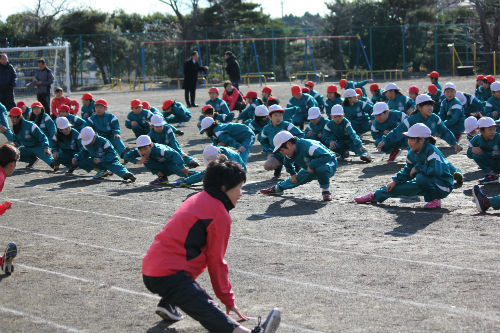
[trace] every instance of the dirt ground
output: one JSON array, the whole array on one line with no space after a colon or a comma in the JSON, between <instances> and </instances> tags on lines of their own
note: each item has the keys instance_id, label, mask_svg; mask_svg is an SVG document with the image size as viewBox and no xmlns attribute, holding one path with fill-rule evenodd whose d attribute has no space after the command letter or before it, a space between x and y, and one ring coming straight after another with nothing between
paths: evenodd
<instances>
[{"instance_id":1,"label":"dirt ground","mask_svg":"<svg viewBox=\"0 0 500 333\"><path fill-rule=\"evenodd\" d=\"M383 205L363 206L354 204L354 197L385 185L404 164L404 156L400 156L396 163L386 164L386 155L376 153L370 136L366 134L363 139L375 158L373 163L367 165L354 156L341 164L332 180L333 202L323 204L317 182L288 191L283 197L267 197L258 193L259 189L273 184L272 173L263 170L264 156L259 154L259 143L253 147L248 166L248 181L244 188L244 195L231 214L234 223L226 256L237 304L243 313L254 318L243 325L252 329L258 316L265 316L274 306L282 310L281 332L331 333L338 332L498 332L500 328L500 213L496 211L478 214L472 201L471 188L483 174L465 155L465 150L457 155L440 139L438 143L453 164L464 171L465 183L443 200L443 209L425 212L422 198L389 199ZM154 177L142 167L126 165L139 177L135 184L125 184L116 176L100 181L92 180L91 175L79 170L71 177L52 172L41 162L30 172L20 162L14 175L8 178L0 199L13 201L13 208L0 218L0 247L12 240L18 244L20 252L15 262L15 271L10 277L0 276L0 332L206 332L199 324L190 318L168 326L153 313L158 299L144 288L141 273L141 260L152 240L183 200L200 190L199 186L191 188L154 187L147 184ZM167 97L183 101L183 90L156 90L129 92L93 91L94 96L107 99L111 112L119 117L126 144L134 146L133 134L123 126L131 99L140 98L158 107ZM179 141L186 152L200 159L203 148L209 141L198 134L195 125L200 109L190 109L194 116ZM285 105L290 93L288 82L269 85ZM474 78L453 79L459 90L473 92ZM428 79L396 82L405 90L413 83L425 90ZM201 285L213 296L208 274L204 273L199 279ZM207 98L207 88L198 88L197 101L201 106ZM489 195L500 194L500 184L483 187ZM325 94L327 84L320 84L317 90ZM463 137L460 144L466 149L467 143ZM72 98L80 98L81 93L73 93ZM258 84L249 87L260 91ZM34 98L25 98L30 105Z\"/></svg>"}]
</instances>

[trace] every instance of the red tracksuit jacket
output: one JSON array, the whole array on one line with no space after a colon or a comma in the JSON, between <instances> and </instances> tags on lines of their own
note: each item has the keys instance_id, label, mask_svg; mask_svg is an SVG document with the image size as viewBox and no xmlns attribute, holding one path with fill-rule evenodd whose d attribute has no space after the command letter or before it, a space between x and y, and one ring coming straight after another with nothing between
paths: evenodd
<instances>
[{"instance_id":1,"label":"red tracksuit jacket","mask_svg":"<svg viewBox=\"0 0 500 333\"><path fill-rule=\"evenodd\" d=\"M6 180L6 175L3 167L0 166L0 192L2 192L4 186L5 178ZM0 204L0 215L2 215L5 213L6 209L6 207L2 204Z\"/></svg>"},{"instance_id":2,"label":"red tracksuit jacket","mask_svg":"<svg viewBox=\"0 0 500 333\"><path fill-rule=\"evenodd\" d=\"M222 98L228 105L230 111L233 111L236 103L240 98L241 96L241 102L245 103L246 104L245 100L243 96L239 90L233 87L233 90L230 96L227 94L226 90L224 90Z\"/></svg>"},{"instance_id":3,"label":"red tracksuit jacket","mask_svg":"<svg viewBox=\"0 0 500 333\"><path fill-rule=\"evenodd\" d=\"M51 105L51 113L57 116L57 112L58 108L62 105L67 105L71 108L69 113L73 114L77 114L79 110L79 105L78 101L63 96L59 99L54 97L52 100Z\"/></svg>"},{"instance_id":4,"label":"red tracksuit jacket","mask_svg":"<svg viewBox=\"0 0 500 333\"><path fill-rule=\"evenodd\" d=\"M222 202L203 191L192 196L185 201L174 214L168 222L155 237L143 260L142 273L147 276L154 277L169 276L183 270L195 280L207 267L214 292L224 305L234 307L234 295L231 284L228 278L228 267L224 258L230 234L231 220L229 213Z\"/></svg>"}]
</instances>

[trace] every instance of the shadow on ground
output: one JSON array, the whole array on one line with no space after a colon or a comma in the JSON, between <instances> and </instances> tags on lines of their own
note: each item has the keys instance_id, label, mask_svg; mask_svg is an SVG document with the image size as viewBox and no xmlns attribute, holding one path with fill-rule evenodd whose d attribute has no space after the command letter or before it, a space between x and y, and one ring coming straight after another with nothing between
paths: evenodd
<instances>
[{"instance_id":1,"label":"shadow on ground","mask_svg":"<svg viewBox=\"0 0 500 333\"><path fill-rule=\"evenodd\" d=\"M168 327L171 325L176 322L174 321L167 321L163 320L158 322L152 327L147 330L146 333L177 333L178 331L174 328Z\"/></svg>"},{"instance_id":2,"label":"shadow on ground","mask_svg":"<svg viewBox=\"0 0 500 333\"><path fill-rule=\"evenodd\" d=\"M326 206L329 203L316 200L304 199L299 199L294 197L288 196L280 196L281 199L268 205L266 211L261 214L253 214L246 219L251 220L261 220L269 218L280 217L294 217L308 215L312 215L316 213L320 209ZM293 203L292 207L289 203Z\"/></svg>"},{"instance_id":3,"label":"shadow on ground","mask_svg":"<svg viewBox=\"0 0 500 333\"><path fill-rule=\"evenodd\" d=\"M378 205L390 214L397 215L396 221L399 225L391 231L386 232L386 234L398 237L406 237L411 236L424 229L431 224L441 219L446 214L451 212L447 209L443 208L435 210L427 210L423 208L412 208L380 204ZM411 200L416 201L414 199L408 198L407 200Z\"/></svg>"}]
</instances>

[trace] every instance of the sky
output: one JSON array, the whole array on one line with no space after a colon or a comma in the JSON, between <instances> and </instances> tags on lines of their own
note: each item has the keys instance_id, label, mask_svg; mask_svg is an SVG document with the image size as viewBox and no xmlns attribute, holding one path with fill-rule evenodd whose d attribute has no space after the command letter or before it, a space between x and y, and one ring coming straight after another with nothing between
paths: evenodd
<instances>
[{"instance_id":1,"label":"sky","mask_svg":"<svg viewBox=\"0 0 500 333\"><path fill-rule=\"evenodd\" d=\"M111 12L116 9L120 8L129 13L138 13L143 15L159 11L172 13L168 5L162 3L158 0L142 0L139 2L136 0L84 0L72 0L66 2L74 8L81 6L88 6L102 10L102 11ZM264 12L269 14L275 18L281 17L281 2L283 2L283 15L292 14L298 16L302 16L306 10L313 14L319 13L321 15L325 14L327 10L324 0L307 0L307 9L303 0L252 0L252 2L261 4ZM28 10L33 7L37 0L17 0L15 1L10 1L6 4L2 5L2 9L0 13L0 19L4 21L9 15L23 11ZM199 2L203 5L204 1L202 0Z\"/></svg>"}]
</instances>

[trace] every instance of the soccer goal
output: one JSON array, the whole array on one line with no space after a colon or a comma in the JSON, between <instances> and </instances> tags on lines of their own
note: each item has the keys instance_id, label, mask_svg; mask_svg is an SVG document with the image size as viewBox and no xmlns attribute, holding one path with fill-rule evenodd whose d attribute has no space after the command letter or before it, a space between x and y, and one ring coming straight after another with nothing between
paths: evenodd
<instances>
[{"instance_id":1,"label":"soccer goal","mask_svg":"<svg viewBox=\"0 0 500 333\"><path fill-rule=\"evenodd\" d=\"M54 76L54 82L52 86L52 90L57 86L61 86L64 90L66 95L69 95L71 91L70 80L70 70L69 45L64 46L47 46L25 47L0 48L0 53L6 53L10 62L16 70L17 76L17 81L15 91L15 95L31 95L36 93L36 87L33 83L35 73L38 69L37 61L41 58L45 59L48 68L51 69Z\"/></svg>"}]
</instances>

